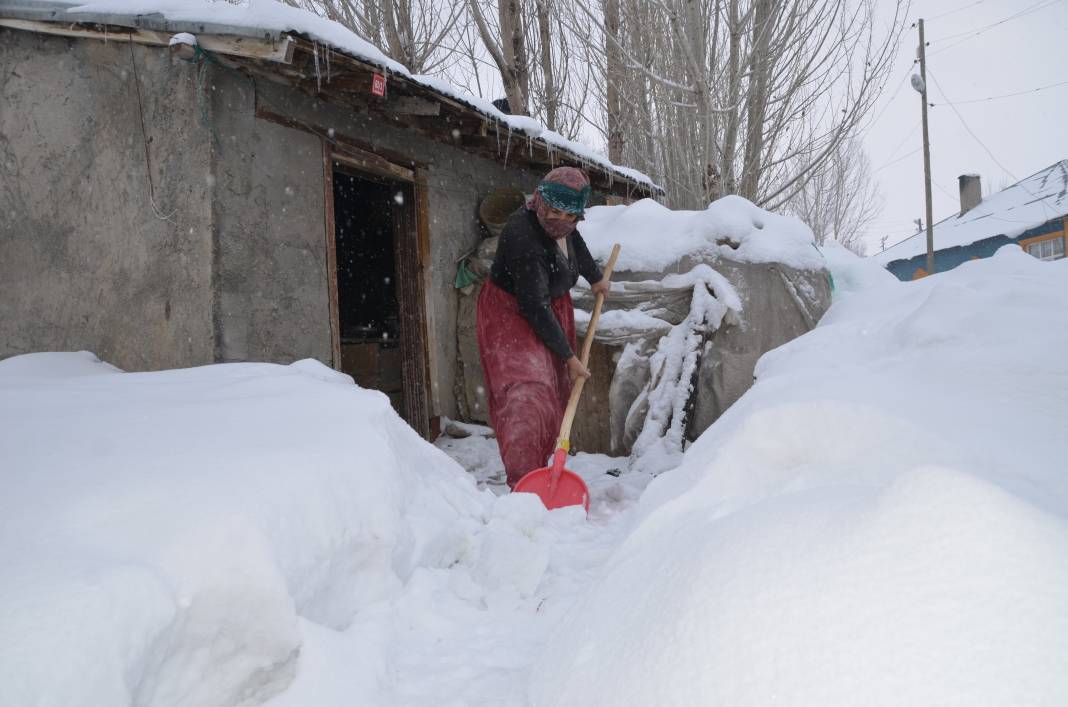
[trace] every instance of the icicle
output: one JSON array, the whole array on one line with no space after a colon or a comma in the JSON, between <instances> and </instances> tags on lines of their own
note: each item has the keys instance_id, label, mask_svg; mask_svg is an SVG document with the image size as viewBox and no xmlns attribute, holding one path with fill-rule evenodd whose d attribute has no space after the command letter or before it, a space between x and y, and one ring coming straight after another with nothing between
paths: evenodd
<instances>
[{"instance_id":1,"label":"icicle","mask_svg":"<svg viewBox=\"0 0 1068 707\"><path fill-rule=\"evenodd\" d=\"M510 144L512 139L513 131L510 123L508 126L508 132L505 153L504 161L504 165L507 166L510 149Z\"/></svg>"},{"instance_id":2,"label":"icicle","mask_svg":"<svg viewBox=\"0 0 1068 707\"><path fill-rule=\"evenodd\" d=\"M532 138L528 135L527 139L528 143L528 153L530 158L532 159L533 157L533 153Z\"/></svg>"},{"instance_id":3,"label":"icicle","mask_svg":"<svg viewBox=\"0 0 1068 707\"><path fill-rule=\"evenodd\" d=\"M332 49L327 46L325 55L326 63L326 69L327 83L330 83L331 79L331 61Z\"/></svg>"},{"instance_id":4,"label":"icicle","mask_svg":"<svg viewBox=\"0 0 1068 707\"><path fill-rule=\"evenodd\" d=\"M317 83L317 92L321 92L321 80L319 59L318 44L317 42L313 42L313 52L314 66Z\"/></svg>"}]
</instances>

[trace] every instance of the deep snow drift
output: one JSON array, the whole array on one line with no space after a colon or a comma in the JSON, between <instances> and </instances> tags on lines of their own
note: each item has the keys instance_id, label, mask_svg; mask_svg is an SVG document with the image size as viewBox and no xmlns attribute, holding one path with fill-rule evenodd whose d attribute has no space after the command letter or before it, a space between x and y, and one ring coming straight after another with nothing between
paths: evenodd
<instances>
[{"instance_id":1,"label":"deep snow drift","mask_svg":"<svg viewBox=\"0 0 1068 707\"><path fill-rule=\"evenodd\" d=\"M476 489L475 477L405 426L384 397L311 360L290 365L230 364L152 373L124 373L86 353L24 355L0 362L0 687L0 704L67 707L174 706L202 707L263 704L281 707L523 705L527 674L547 631L574 602L621 537L644 480L606 475L614 460L583 454L568 464L589 479L594 507L589 521L577 510L548 513L531 494L498 496ZM478 433L464 447L492 475L501 461L486 428L470 427Z\"/></svg>"},{"instance_id":2,"label":"deep snow drift","mask_svg":"<svg viewBox=\"0 0 1068 707\"><path fill-rule=\"evenodd\" d=\"M0 705L254 705L287 687L297 670L302 620L325 630L343 631L360 611L395 593L417 568L456 561L441 540L486 512L492 496L476 491L473 481L446 456L422 441L397 417L382 394L357 388L348 378L310 360L289 365L235 364L153 373L123 373L85 354L33 354L0 361L0 653Z\"/></svg>"},{"instance_id":3,"label":"deep snow drift","mask_svg":"<svg viewBox=\"0 0 1068 707\"><path fill-rule=\"evenodd\" d=\"M876 284L837 301L816 330L762 357L755 386L686 452L683 466L654 480L641 499L641 523L607 564L606 574L548 644L533 674L559 677L532 683L532 703L538 707L682 705L1068 705L1068 479L1063 442L1068 413L1068 263L1042 263L1009 246L992 257L919 282ZM864 281L859 263L835 279Z\"/></svg>"},{"instance_id":4,"label":"deep snow drift","mask_svg":"<svg viewBox=\"0 0 1068 707\"><path fill-rule=\"evenodd\" d=\"M474 476L492 488L499 468L488 429L467 425L471 438L439 440L439 446L477 471L472 475L405 427L384 398L313 362L223 365L153 373L122 373L87 354L37 354L0 361L0 705L348 707L722 705L1068 705L1068 482L1060 440L1068 414L1068 312L1068 261L1040 263L1015 248L922 281L904 284L844 252L828 253L839 298L816 330L762 358L755 387L686 451L682 466L655 479L619 471L620 459L580 454L568 463L591 483L591 518L573 510L546 512L534 497L477 491Z\"/></svg>"}]
</instances>

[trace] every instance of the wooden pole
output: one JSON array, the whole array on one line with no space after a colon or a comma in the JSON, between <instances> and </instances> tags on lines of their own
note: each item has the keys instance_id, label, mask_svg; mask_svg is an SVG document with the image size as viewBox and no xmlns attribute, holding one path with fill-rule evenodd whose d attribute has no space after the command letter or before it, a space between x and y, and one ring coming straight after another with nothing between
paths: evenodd
<instances>
[{"instance_id":1,"label":"wooden pole","mask_svg":"<svg viewBox=\"0 0 1068 707\"><path fill-rule=\"evenodd\" d=\"M925 54L924 23L923 19L919 19L918 23L919 37L918 53L920 66L920 76L923 84L921 93L922 107L922 128L925 186L926 215L927 253L927 270L928 276L935 273L933 231L932 187L930 158L930 150L928 126L928 105Z\"/></svg>"}]
</instances>

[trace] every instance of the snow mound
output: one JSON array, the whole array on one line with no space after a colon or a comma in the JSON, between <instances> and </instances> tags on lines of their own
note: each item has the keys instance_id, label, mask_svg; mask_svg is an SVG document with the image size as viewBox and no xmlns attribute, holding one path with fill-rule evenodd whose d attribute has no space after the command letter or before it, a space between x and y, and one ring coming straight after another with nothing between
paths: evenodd
<instances>
[{"instance_id":1,"label":"snow mound","mask_svg":"<svg viewBox=\"0 0 1068 707\"><path fill-rule=\"evenodd\" d=\"M897 278L876 261L859 256L832 240L828 240L819 248L824 257L826 265L833 278L834 286L833 296L835 300L839 298L867 288L888 285L897 282Z\"/></svg>"},{"instance_id":2,"label":"snow mound","mask_svg":"<svg viewBox=\"0 0 1068 707\"><path fill-rule=\"evenodd\" d=\"M995 256L919 281L866 288L836 302L814 331L762 357L755 386L686 452L682 466L657 478L642 497L641 522L610 561L598 587L559 626L533 673L559 679L532 682L531 701L536 707L725 704L733 705L1068 704L1068 476L1064 474L1062 436L1068 413L1068 311L1068 270L1005 247Z\"/></svg>"},{"instance_id":3,"label":"snow mound","mask_svg":"<svg viewBox=\"0 0 1068 707\"><path fill-rule=\"evenodd\" d=\"M289 365L228 364L150 373L124 373L85 354L33 354L0 361L0 637L0 705L256 705L285 689L299 669L304 633L344 631L362 610L395 594L419 569L455 561L442 547L440 538L464 535L464 527L480 523L493 496L479 492L461 468L403 424L382 394L357 388L350 379L310 360Z\"/></svg>"},{"instance_id":4,"label":"snow mound","mask_svg":"<svg viewBox=\"0 0 1068 707\"><path fill-rule=\"evenodd\" d=\"M810 229L797 218L770 213L737 196L728 196L711 203L704 211L672 210L651 199L644 199L628 205L590 207L579 225L580 231L595 257L607 258L614 243L622 244L616 270L634 272L661 272L687 256L723 257L738 261L755 263L778 262L800 269L821 269L824 265L823 257L813 244L813 235Z\"/></svg>"}]
</instances>

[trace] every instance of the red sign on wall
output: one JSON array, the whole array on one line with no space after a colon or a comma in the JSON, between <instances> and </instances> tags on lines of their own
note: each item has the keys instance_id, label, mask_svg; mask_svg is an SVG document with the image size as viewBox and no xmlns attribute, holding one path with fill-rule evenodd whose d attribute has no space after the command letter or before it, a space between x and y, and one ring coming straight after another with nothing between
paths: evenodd
<instances>
[{"instance_id":1,"label":"red sign on wall","mask_svg":"<svg viewBox=\"0 0 1068 707\"><path fill-rule=\"evenodd\" d=\"M386 92L386 76L376 73L373 75L372 86L372 93L377 96L384 97Z\"/></svg>"}]
</instances>

